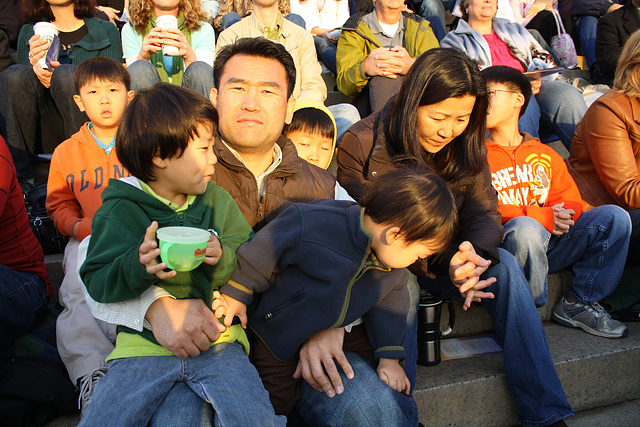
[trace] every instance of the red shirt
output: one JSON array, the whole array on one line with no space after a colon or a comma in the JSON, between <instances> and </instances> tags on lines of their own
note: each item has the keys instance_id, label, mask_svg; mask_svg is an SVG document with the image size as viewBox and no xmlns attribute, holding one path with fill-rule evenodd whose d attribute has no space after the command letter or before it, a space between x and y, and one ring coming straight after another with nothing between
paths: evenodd
<instances>
[{"instance_id":1,"label":"red shirt","mask_svg":"<svg viewBox=\"0 0 640 427\"><path fill-rule=\"evenodd\" d=\"M14 270L35 273L49 284L43 251L29 225L28 218L25 208L24 198L17 180L15 167L7 145L0 136L0 263Z\"/></svg>"},{"instance_id":2,"label":"red shirt","mask_svg":"<svg viewBox=\"0 0 640 427\"><path fill-rule=\"evenodd\" d=\"M527 71L523 66L512 54L505 42L498 37L494 31L490 34L483 35L489 46L491 55L492 65L499 65L506 66L517 69L522 72Z\"/></svg>"}]
</instances>

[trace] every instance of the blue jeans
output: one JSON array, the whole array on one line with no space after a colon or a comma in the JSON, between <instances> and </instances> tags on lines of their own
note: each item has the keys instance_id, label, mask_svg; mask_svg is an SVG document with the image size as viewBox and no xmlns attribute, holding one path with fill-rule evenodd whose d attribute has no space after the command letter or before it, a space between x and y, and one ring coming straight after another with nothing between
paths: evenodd
<instances>
[{"instance_id":1,"label":"blue jeans","mask_svg":"<svg viewBox=\"0 0 640 427\"><path fill-rule=\"evenodd\" d=\"M631 219L632 226L630 242L629 246L629 250L627 258L627 265L630 266L640 265L640 209L627 210Z\"/></svg>"},{"instance_id":2,"label":"blue jeans","mask_svg":"<svg viewBox=\"0 0 640 427\"><path fill-rule=\"evenodd\" d=\"M309 426L356 426L360 427L375 426L408 426L415 427L418 423L418 412L416 403L412 398L394 390L379 379L376 372L376 366L372 363L356 353L346 352L345 354L354 371L354 378L349 380L339 368L345 392L330 399L325 393L316 391L303 380L301 386L301 398L296 408L301 417Z\"/></svg>"},{"instance_id":3,"label":"blue jeans","mask_svg":"<svg viewBox=\"0 0 640 427\"><path fill-rule=\"evenodd\" d=\"M211 66L204 62L200 61L194 61L183 71L182 87L188 88L203 95L208 98L214 85L213 74L213 70ZM136 93L143 89L149 88L162 81L155 66L148 61L140 60L131 64L127 69L131 77L131 89Z\"/></svg>"},{"instance_id":4,"label":"blue jeans","mask_svg":"<svg viewBox=\"0 0 640 427\"><path fill-rule=\"evenodd\" d=\"M43 153L51 154L58 144L77 132L88 119L85 113L80 111L73 100L74 91L73 76L76 66L67 64L58 66L52 74L50 88L45 88L40 82L31 68L25 65L17 64L6 69L0 75L0 116L5 117L0 122L0 133L4 136L12 155L19 179L33 177L33 155ZM36 145L42 133L41 148ZM41 124L46 127L46 131L40 131Z\"/></svg>"},{"instance_id":5,"label":"blue jeans","mask_svg":"<svg viewBox=\"0 0 640 427\"><path fill-rule=\"evenodd\" d=\"M543 82L539 93L535 97L531 97L529 104L519 122L520 130L531 134L536 137L540 134L546 135L551 134L557 135L569 152L572 138L578 123L585 114L587 107L581 94L575 87L565 82L557 81ZM540 120L535 121L538 115Z\"/></svg>"},{"instance_id":6,"label":"blue jeans","mask_svg":"<svg viewBox=\"0 0 640 427\"><path fill-rule=\"evenodd\" d=\"M90 405L81 422L80 426L104 425L106 419L112 425L147 425L161 404L169 405L178 413L180 407L185 408L185 402L191 404L193 400L190 393L194 393L214 407L214 426L285 426L286 417L276 416L257 372L238 343L219 343L198 356L184 359L173 356L155 356L124 358L110 361L108 373L98 382ZM165 399L173 393L174 401L168 403ZM188 386L175 389L175 385L182 382ZM164 414L175 415L170 410ZM163 422L155 419L159 426Z\"/></svg>"},{"instance_id":7,"label":"blue jeans","mask_svg":"<svg viewBox=\"0 0 640 427\"><path fill-rule=\"evenodd\" d=\"M356 107L351 104L345 103L332 105L327 107L334 117L336 124L337 131L336 138L336 147L346 132L352 125L360 120L360 115Z\"/></svg>"},{"instance_id":8,"label":"blue jeans","mask_svg":"<svg viewBox=\"0 0 640 427\"><path fill-rule=\"evenodd\" d=\"M418 15L428 20L436 38L439 42L446 36L445 23L445 7L442 0L422 0L419 10L417 12ZM455 5L454 1L453 5Z\"/></svg>"},{"instance_id":9,"label":"blue jeans","mask_svg":"<svg viewBox=\"0 0 640 427\"><path fill-rule=\"evenodd\" d=\"M10 347L17 338L26 334L34 329L45 312L47 304L47 298L45 294L45 284L41 278L33 273L14 270L0 263L0 275L1 279L0 292L0 350Z\"/></svg>"},{"instance_id":10,"label":"blue jeans","mask_svg":"<svg viewBox=\"0 0 640 427\"><path fill-rule=\"evenodd\" d=\"M221 27L221 31L223 31L234 24L238 22L242 19L240 15L236 12L229 12L222 16L220 23ZM294 23L302 27L302 28L306 28L306 24L304 20L301 16L297 14L290 13L284 17Z\"/></svg>"},{"instance_id":11,"label":"blue jeans","mask_svg":"<svg viewBox=\"0 0 640 427\"><path fill-rule=\"evenodd\" d=\"M494 299L484 299L484 305L493 320L497 335L503 347L503 361L507 383L517 404L518 423L524 426L546 426L574 414L568 402L552 361L546 336L532 297L531 291L518 261L508 252L500 247L499 252L501 262L489 269L482 275L482 280L493 276L498 280L485 290L494 294ZM442 280L437 281L421 278L421 286L441 291L443 295L461 297L449 280L446 288L442 288ZM408 342L414 346L406 352L417 353L416 336Z\"/></svg>"},{"instance_id":12,"label":"blue jeans","mask_svg":"<svg viewBox=\"0 0 640 427\"><path fill-rule=\"evenodd\" d=\"M325 38L314 35L313 38L318 58L335 76L337 72L336 58L337 45L326 39Z\"/></svg>"},{"instance_id":13,"label":"blue jeans","mask_svg":"<svg viewBox=\"0 0 640 427\"><path fill-rule=\"evenodd\" d=\"M604 205L582 213L570 230L562 236L554 236L533 218L524 216L511 219L504 226L503 248L513 254L523 268L526 277L530 284L536 306L543 306L547 301L547 274L571 266L573 274L570 280L569 297L583 304L599 301L614 291L622 275L627 255L631 225L629 215L622 208L612 205Z\"/></svg>"},{"instance_id":14,"label":"blue jeans","mask_svg":"<svg viewBox=\"0 0 640 427\"><path fill-rule=\"evenodd\" d=\"M578 33L579 37L580 45L583 54L587 62L588 67L591 67L596 60L595 52L596 36L597 31L598 17L592 16L580 16L573 24L573 31Z\"/></svg>"}]
</instances>

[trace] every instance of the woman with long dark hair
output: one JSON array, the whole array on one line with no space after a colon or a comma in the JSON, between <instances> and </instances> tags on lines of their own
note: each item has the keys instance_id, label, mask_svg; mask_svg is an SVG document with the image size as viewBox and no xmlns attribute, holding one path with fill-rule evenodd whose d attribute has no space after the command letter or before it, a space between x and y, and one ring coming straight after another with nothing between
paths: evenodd
<instances>
[{"instance_id":1,"label":"woman with long dark hair","mask_svg":"<svg viewBox=\"0 0 640 427\"><path fill-rule=\"evenodd\" d=\"M357 200L362 196L365 184L375 179L382 171L395 167L394 160L409 155L428 166L448 182L456 201L459 217L459 231L453 244L440 255L414 264L410 269L418 275L422 287L448 292L457 288L463 298L465 310L474 301L485 300L485 306L495 322L496 332L504 348L504 366L508 384L518 404L518 422L523 425L550 425L572 414L550 356L547 340L522 269L512 255L499 247L502 236L496 191L492 188L484 141L485 124L488 105L487 90L476 63L461 53L447 49L433 49L419 57L409 72L396 98L389 101L384 108L353 126L342 140L337 153L339 183ZM415 358L415 320L410 320L410 331L406 345ZM415 375L415 359L408 357L405 367L410 377ZM427 272L438 279L426 279Z\"/></svg>"},{"instance_id":2,"label":"woman with long dark hair","mask_svg":"<svg viewBox=\"0 0 640 427\"><path fill-rule=\"evenodd\" d=\"M94 0L22 0L23 15L29 22L22 27L17 41L18 64L10 67L0 74L0 111L4 117L4 122L0 120L0 129L10 148L20 181L34 177L33 155L44 153L52 153L55 146L76 132L87 120L86 114L79 111L73 100L74 90L72 76L76 66L86 59L101 56L109 57L118 61L123 59L118 29L112 23L94 17L96 10ZM49 46L48 41L34 34L34 24L40 21L52 22L59 29L60 50L57 58L51 58L47 69L37 62L46 56Z\"/></svg>"}]
</instances>

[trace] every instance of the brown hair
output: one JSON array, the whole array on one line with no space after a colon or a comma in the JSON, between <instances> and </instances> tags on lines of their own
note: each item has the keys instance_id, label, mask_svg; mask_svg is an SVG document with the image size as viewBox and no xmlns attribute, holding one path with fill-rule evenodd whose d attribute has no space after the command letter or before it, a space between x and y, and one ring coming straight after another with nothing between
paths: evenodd
<instances>
[{"instance_id":1,"label":"brown hair","mask_svg":"<svg viewBox=\"0 0 640 427\"><path fill-rule=\"evenodd\" d=\"M640 98L640 30L636 30L629 38L625 44L620 55L615 73L614 88L623 92L629 97Z\"/></svg>"},{"instance_id":2,"label":"brown hair","mask_svg":"<svg viewBox=\"0 0 640 427\"><path fill-rule=\"evenodd\" d=\"M123 64L113 59L106 57L96 57L90 58L84 61L78 66L73 75L74 86L76 94L79 94L81 88L95 80L111 82L122 82L128 92L130 89L130 76Z\"/></svg>"},{"instance_id":3,"label":"brown hair","mask_svg":"<svg viewBox=\"0 0 640 427\"><path fill-rule=\"evenodd\" d=\"M163 159L181 157L193 137L197 135L197 125L211 126L213 135L217 133L218 117L216 109L206 97L189 89L167 83L159 83L151 88L138 92L126 109L118 127L115 145L117 156L124 167L134 176L145 182L153 181L153 157L159 157Z\"/></svg>"},{"instance_id":4,"label":"brown hair","mask_svg":"<svg viewBox=\"0 0 640 427\"><path fill-rule=\"evenodd\" d=\"M54 21L55 17L48 3L44 0L22 0L22 4L21 8L23 17L29 22L48 21ZM95 16L95 0L73 0L74 16L79 19L91 17Z\"/></svg>"},{"instance_id":5,"label":"brown hair","mask_svg":"<svg viewBox=\"0 0 640 427\"><path fill-rule=\"evenodd\" d=\"M151 18L151 14L153 10L153 0L132 0L129 7L129 21L137 33L143 34L147 27ZM201 7L201 0L180 0L179 9L184 15L187 28L190 32L200 29L202 21L206 21L208 16Z\"/></svg>"}]
</instances>

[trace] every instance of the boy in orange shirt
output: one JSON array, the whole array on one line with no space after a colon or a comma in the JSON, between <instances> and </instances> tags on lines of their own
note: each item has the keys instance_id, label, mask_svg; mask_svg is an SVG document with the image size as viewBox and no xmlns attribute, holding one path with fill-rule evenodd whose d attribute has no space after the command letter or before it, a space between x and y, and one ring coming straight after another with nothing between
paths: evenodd
<instances>
[{"instance_id":1,"label":"boy in orange shirt","mask_svg":"<svg viewBox=\"0 0 640 427\"><path fill-rule=\"evenodd\" d=\"M545 305L547 298L547 274L568 267L572 267L569 295L560 300L553 310L553 319L566 326L577 327L597 336L619 338L627 334L627 327L611 317L597 302L614 291L621 276L627 254L631 223L627 212L617 206L607 205L583 212L583 203L576 185L569 174L562 158L552 149L530 135L518 131L518 119L525 109L531 94L531 86L527 78L519 71L509 67L495 66L483 70L490 97L490 105L487 118L487 148L493 186L498 193L499 208L504 226L503 248L512 253L520 263L530 284L536 306Z\"/></svg>"},{"instance_id":2,"label":"boy in orange shirt","mask_svg":"<svg viewBox=\"0 0 640 427\"><path fill-rule=\"evenodd\" d=\"M85 291L78 274L81 263L78 259L78 250L81 241L91 234L91 222L96 211L102 204L101 195L110 178L121 178L129 175L119 161L113 148L118 125L128 103L135 95L130 89L130 77L123 65L110 58L98 57L83 62L74 73L75 92L74 99L80 110L85 112L91 121L84 124L78 132L58 146L53 153L47 185L47 211L61 233L71 238L64 252L63 265L65 275L59 291L60 302L64 308L57 321L56 329L58 350L72 381L80 390L80 408L84 411L90 400L95 382L103 376L106 371L105 357L113 351L116 334L115 326L94 318L85 300Z\"/></svg>"}]
</instances>

